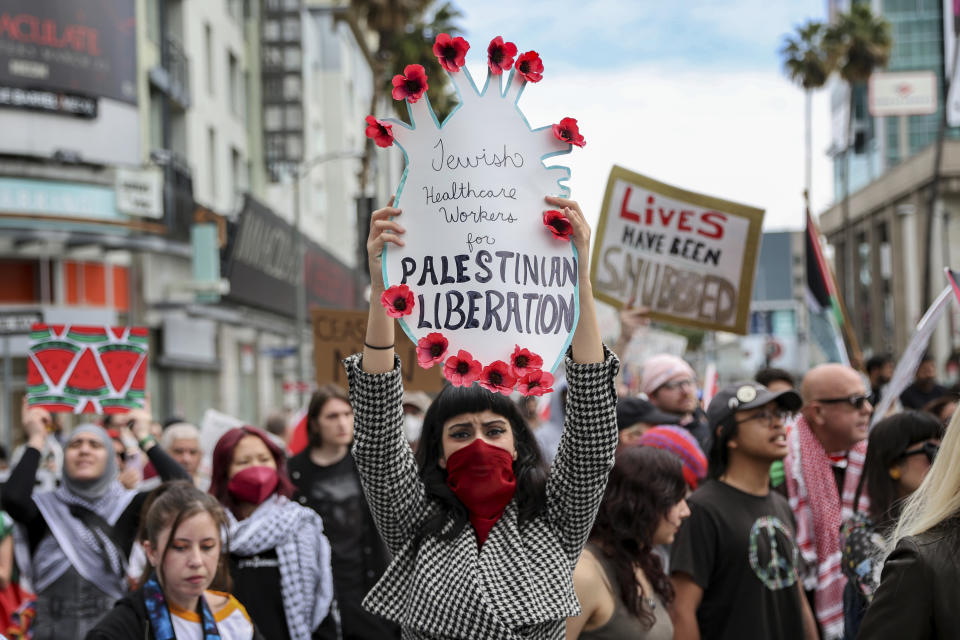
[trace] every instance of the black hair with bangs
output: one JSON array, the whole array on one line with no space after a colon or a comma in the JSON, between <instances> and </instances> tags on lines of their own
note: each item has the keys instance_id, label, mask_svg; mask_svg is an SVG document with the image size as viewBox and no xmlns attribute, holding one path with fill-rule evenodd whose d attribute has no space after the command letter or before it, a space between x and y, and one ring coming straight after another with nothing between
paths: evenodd
<instances>
[{"instance_id":1,"label":"black hair with bangs","mask_svg":"<svg viewBox=\"0 0 960 640\"><path fill-rule=\"evenodd\" d=\"M488 410L503 417L510 423L518 458L512 463L517 485L515 496L521 522L530 520L543 513L545 506L547 467L531 430L515 404L505 395L488 391L476 385L461 387L446 385L438 395L425 414L417 455L420 476L425 485L426 495L437 502L441 508L421 524L415 539L417 546L425 537L434 536L441 540L452 540L459 535L468 522L468 510L446 485L447 473L438 463L443 451L442 446L443 426L446 421L460 414L481 412Z\"/></svg>"}]
</instances>

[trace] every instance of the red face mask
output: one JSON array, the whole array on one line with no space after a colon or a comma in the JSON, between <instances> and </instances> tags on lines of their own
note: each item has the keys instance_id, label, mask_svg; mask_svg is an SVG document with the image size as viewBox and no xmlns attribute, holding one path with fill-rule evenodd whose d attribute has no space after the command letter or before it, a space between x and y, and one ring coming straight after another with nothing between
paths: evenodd
<instances>
[{"instance_id":1,"label":"red face mask","mask_svg":"<svg viewBox=\"0 0 960 640\"><path fill-rule=\"evenodd\" d=\"M258 505L273 493L277 486L279 481L276 469L264 466L255 466L245 468L235 474L229 481L227 488L230 493L238 500Z\"/></svg>"},{"instance_id":2,"label":"red face mask","mask_svg":"<svg viewBox=\"0 0 960 640\"><path fill-rule=\"evenodd\" d=\"M490 531L501 516L506 506L514 496L516 488L516 481L512 466L513 462L511 454L505 450L489 444L478 438L471 444L453 453L447 460L447 484L451 490L468 509L470 522L474 527L480 546L484 543Z\"/></svg>"}]
</instances>

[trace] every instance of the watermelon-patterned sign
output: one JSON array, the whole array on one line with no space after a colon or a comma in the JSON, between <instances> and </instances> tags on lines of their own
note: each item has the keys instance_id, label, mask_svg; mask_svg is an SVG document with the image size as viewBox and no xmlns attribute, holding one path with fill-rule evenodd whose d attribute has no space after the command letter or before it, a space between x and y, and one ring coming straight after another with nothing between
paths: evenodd
<instances>
[{"instance_id":1,"label":"watermelon-patterned sign","mask_svg":"<svg viewBox=\"0 0 960 640\"><path fill-rule=\"evenodd\" d=\"M145 395L148 346L148 333L145 327L105 327L37 324L32 327L27 379L29 404L53 411L102 414L119 413L143 406Z\"/></svg>"}]
</instances>

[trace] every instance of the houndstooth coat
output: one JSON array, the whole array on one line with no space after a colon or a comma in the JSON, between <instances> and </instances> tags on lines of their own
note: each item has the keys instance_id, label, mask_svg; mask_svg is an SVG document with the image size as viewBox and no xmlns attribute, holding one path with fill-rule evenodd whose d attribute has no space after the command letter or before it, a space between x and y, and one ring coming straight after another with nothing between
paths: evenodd
<instances>
[{"instance_id":1,"label":"houndstooth coat","mask_svg":"<svg viewBox=\"0 0 960 640\"><path fill-rule=\"evenodd\" d=\"M603 494L617 444L615 375L620 365L615 355L605 349L605 363L577 364L567 355L566 373L569 383L563 436L547 482L545 514L519 527L516 502L512 500L480 549L470 524L451 542L426 537L417 549L411 541L421 522L439 507L426 496L413 454L402 433L402 385L398 358L391 372L369 375L361 370L359 353L345 360L355 418L354 456L377 527L395 557L385 573L363 601L365 609L401 624L403 639L563 639L566 617L580 614L580 607L573 588L572 573L587 538Z\"/></svg>"}]
</instances>

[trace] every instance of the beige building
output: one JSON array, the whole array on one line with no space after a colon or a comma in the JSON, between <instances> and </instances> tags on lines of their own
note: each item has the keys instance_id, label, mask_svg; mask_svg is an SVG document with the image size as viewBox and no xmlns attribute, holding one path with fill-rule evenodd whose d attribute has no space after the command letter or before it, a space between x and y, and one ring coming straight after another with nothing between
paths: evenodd
<instances>
[{"instance_id":1,"label":"beige building","mask_svg":"<svg viewBox=\"0 0 960 640\"><path fill-rule=\"evenodd\" d=\"M890 169L862 188L852 193L849 199L849 221L845 221L842 199L821 213L820 229L834 249L837 280L855 330L865 354L884 352L902 353L925 309L923 289L925 263L929 262L931 272L930 301L948 284L942 272L945 265L960 267L960 141L949 140L944 143L938 196L934 205L932 242L927 246L925 236L936 145L930 146ZM958 305L952 304L931 341L931 350L941 366L956 344L954 328L958 326Z\"/></svg>"}]
</instances>

